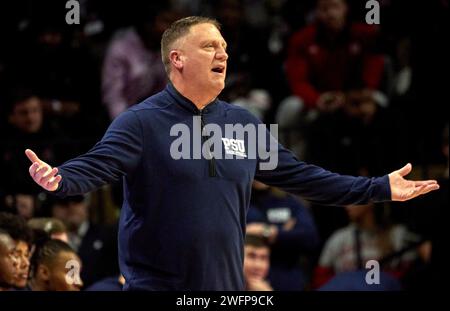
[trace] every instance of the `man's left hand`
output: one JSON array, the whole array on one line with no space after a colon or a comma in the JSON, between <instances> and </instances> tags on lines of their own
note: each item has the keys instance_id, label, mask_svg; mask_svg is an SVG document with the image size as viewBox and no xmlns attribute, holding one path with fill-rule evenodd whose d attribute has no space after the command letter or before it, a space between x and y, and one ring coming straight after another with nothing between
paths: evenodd
<instances>
[{"instance_id":1,"label":"man's left hand","mask_svg":"<svg viewBox=\"0 0 450 311\"><path fill-rule=\"evenodd\" d=\"M389 180L391 191L391 199L394 201L406 201L435 190L439 189L439 186L436 180L415 181L407 180L403 177L410 173L412 169L412 165L409 163L404 167L389 174Z\"/></svg>"}]
</instances>

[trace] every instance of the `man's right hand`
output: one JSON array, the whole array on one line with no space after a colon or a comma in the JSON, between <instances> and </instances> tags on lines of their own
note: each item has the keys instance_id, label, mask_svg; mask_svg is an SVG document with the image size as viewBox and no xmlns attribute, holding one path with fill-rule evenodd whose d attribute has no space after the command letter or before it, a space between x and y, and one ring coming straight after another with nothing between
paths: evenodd
<instances>
[{"instance_id":1,"label":"man's right hand","mask_svg":"<svg viewBox=\"0 0 450 311\"><path fill-rule=\"evenodd\" d=\"M29 167L29 172L34 181L43 188L48 191L55 191L58 187L62 177L61 175L57 175L58 171L56 167L54 168L38 158L38 157L31 149L26 149L25 153L28 158L33 164Z\"/></svg>"}]
</instances>

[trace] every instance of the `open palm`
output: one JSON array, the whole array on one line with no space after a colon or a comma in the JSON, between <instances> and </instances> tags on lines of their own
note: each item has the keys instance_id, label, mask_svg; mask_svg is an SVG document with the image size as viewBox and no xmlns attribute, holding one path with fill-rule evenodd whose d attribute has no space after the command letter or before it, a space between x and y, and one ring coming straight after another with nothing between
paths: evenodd
<instances>
[{"instance_id":1,"label":"open palm","mask_svg":"<svg viewBox=\"0 0 450 311\"><path fill-rule=\"evenodd\" d=\"M391 199L394 201L404 201L412 199L420 195L426 194L431 191L439 189L439 186L436 180L432 180L414 181L403 178L410 173L412 169L412 165L409 163L404 167L389 174L389 181L391 189Z\"/></svg>"}]
</instances>

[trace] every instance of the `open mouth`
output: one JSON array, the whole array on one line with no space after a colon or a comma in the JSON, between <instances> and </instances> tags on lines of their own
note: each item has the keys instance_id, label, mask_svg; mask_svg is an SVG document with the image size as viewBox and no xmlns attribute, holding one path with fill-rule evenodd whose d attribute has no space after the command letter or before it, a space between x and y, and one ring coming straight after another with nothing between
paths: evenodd
<instances>
[{"instance_id":1,"label":"open mouth","mask_svg":"<svg viewBox=\"0 0 450 311\"><path fill-rule=\"evenodd\" d=\"M225 68L224 66L216 66L218 67L214 67L212 70L213 72L222 74L223 72L224 74Z\"/></svg>"}]
</instances>

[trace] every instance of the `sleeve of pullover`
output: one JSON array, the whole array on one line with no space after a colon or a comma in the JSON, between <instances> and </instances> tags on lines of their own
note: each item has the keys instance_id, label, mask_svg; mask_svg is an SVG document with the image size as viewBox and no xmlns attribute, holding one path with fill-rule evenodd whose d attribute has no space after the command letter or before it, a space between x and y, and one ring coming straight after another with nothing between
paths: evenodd
<instances>
[{"instance_id":1,"label":"sleeve of pullover","mask_svg":"<svg viewBox=\"0 0 450 311\"><path fill-rule=\"evenodd\" d=\"M75 195L90 192L100 187L105 184L118 181L122 176L132 174L140 162L143 150L143 137L141 124L134 111L126 111L116 118L112 123L101 140L90 150L86 153L69 161L58 167L59 173L62 177L59 187L54 193L59 196Z\"/></svg>"}]
</instances>

